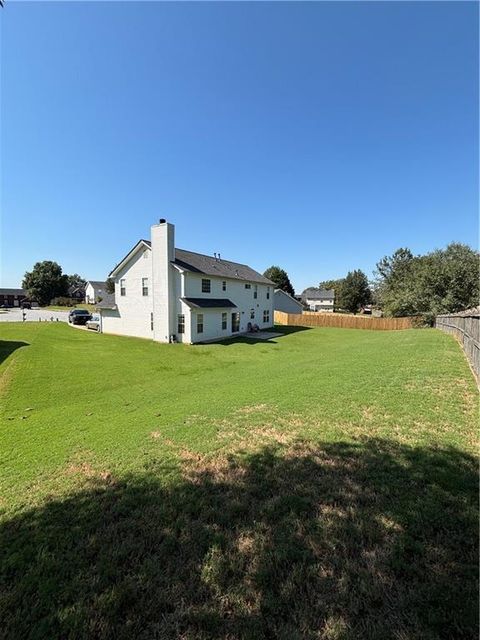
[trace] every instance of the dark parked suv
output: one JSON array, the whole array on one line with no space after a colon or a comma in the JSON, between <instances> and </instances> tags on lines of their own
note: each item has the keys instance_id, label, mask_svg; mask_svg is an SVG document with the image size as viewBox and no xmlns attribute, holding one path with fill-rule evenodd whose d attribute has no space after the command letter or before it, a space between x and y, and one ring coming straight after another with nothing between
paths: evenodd
<instances>
[{"instance_id":1,"label":"dark parked suv","mask_svg":"<svg viewBox=\"0 0 480 640\"><path fill-rule=\"evenodd\" d=\"M75 309L70 312L68 318L69 323L79 325L85 325L87 321L91 319L91 315L89 311L85 309Z\"/></svg>"}]
</instances>

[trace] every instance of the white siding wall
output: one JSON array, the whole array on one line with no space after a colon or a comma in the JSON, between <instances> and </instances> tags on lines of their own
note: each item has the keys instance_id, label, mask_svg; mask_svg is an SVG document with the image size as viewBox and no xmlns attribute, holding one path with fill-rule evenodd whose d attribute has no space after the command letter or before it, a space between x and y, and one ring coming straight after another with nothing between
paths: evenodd
<instances>
[{"instance_id":1,"label":"white siding wall","mask_svg":"<svg viewBox=\"0 0 480 640\"><path fill-rule=\"evenodd\" d=\"M196 298L224 298L229 300L237 306L233 309L192 309L192 327L191 342L196 342L218 338L231 336L231 316L233 312L240 312L240 333L247 331L249 322L256 324L262 329L273 327L274 295L274 287L261 284L257 284L257 298L254 299L255 283L250 283L251 289L245 289L245 281L212 276L206 276L185 272L185 297ZM204 331L203 336L196 333L196 314L204 312ZM211 283L211 293L202 293L202 279L209 279ZM227 331L221 331L221 312L227 311ZM269 310L269 322L263 321L264 310ZM251 310L254 310L255 318L251 318ZM222 285L226 281L226 291L223 290ZM269 290L269 298L266 297Z\"/></svg>"},{"instance_id":2,"label":"white siding wall","mask_svg":"<svg viewBox=\"0 0 480 640\"><path fill-rule=\"evenodd\" d=\"M333 311L334 305L334 300L323 300L308 299L307 297L306 302L311 310L324 311Z\"/></svg>"},{"instance_id":3,"label":"white siding wall","mask_svg":"<svg viewBox=\"0 0 480 640\"><path fill-rule=\"evenodd\" d=\"M151 315L153 311L152 280L152 265L151 252L148 248L137 252L115 277L115 302L119 311L102 310L102 325L104 333L109 333L149 338L153 338L153 333L151 329ZM144 277L148 277L148 296L142 296L142 281ZM121 297L120 284L121 279L125 280L126 295Z\"/></svg>"},{"instance_id":4,"label":"white siding wall","mask_svg":"<svg viewBox=\"0 0 480 640\"><path fill-rule=\"evenodd\" d=\"M290 296L281 290L276 290L274 296L274 306L275 310L281 311L286 313L295 314L301 314L303 309L302 305Z\"/></svg>"},{"instance_id":5,"label":"white siding wall","mask_svg":"<svg viewBox=\"0 0 480 640\"><path fill-rule=\"evenodd\" d=\"M86 303L93 304L95 303L94 294L94 289L90 283L86 285L85 293L85 297Z\"/></svg>"}]
</instances>

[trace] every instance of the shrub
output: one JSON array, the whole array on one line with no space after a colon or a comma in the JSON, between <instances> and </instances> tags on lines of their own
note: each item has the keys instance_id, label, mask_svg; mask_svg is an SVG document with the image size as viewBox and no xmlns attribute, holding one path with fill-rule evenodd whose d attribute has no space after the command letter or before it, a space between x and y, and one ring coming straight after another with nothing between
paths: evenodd
<instances>
[{"instance_id":1,"label":"shrub","mask_svg":"<svg viewBox=\"0 0 480 640\"><path fill-rule=\"evenodd\" d=\"M78 301L69 297L65 297L61 296L63 297L58 297L51 300L51 305L68 307L76 305Z\"/></svg>"}]
</instances>

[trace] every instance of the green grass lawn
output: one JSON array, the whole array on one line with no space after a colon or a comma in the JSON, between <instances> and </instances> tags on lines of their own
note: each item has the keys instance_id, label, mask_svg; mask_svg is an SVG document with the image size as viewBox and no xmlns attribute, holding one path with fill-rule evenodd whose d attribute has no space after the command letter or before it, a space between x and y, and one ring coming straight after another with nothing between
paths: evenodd
<instances>
[{"instance_id":1,"label":"green grass lawn","mask_svg":"<svg viewBox=\"0 0 480 640\"><path fill-rule=\"evenodd\" d=\"M237 340L202 346L166 345L75 330L61 323L0 324L0 637L16 639L189 639L427 640L477 637L477 389L464 357L453 338L429 329L393 332L332 329L287 330L272 342Z\"/></svg>"},{"instance_id":2,"label":"green grass lawn","mask_svg":"<svg viewBox=\"0 0 480 640\"><path fill-rule=\"evenodd\" d=\"M84 303L81 303L71 306L49 305L45 307L41 307L41 310L60 311L70 311L74 309L86 309L90 311L90 312L94 312L96 308L96 305Z\"/></svg>"}]
</instances>

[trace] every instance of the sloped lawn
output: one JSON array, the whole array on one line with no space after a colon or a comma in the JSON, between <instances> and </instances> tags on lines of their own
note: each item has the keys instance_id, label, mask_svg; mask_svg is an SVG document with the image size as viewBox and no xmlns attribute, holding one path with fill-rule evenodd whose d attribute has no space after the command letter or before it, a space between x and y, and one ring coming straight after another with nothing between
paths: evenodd
<instances>
[{"instance_id":1,"label":"sloped lawn","mask_svg":"<svg viewBox=\"0 0 480 640\"><path fill-rule=\"evenodd\" d=\"M434 330L379 332L332 329L284 330L284 335L269 343L238 340L207 346L158 345L147 341L94 334L57 324L0 325L0 508L0 637L4 638L315 639L424 639L477 638L477 387L455 340Z\"/></svg>"}]
</instances>

